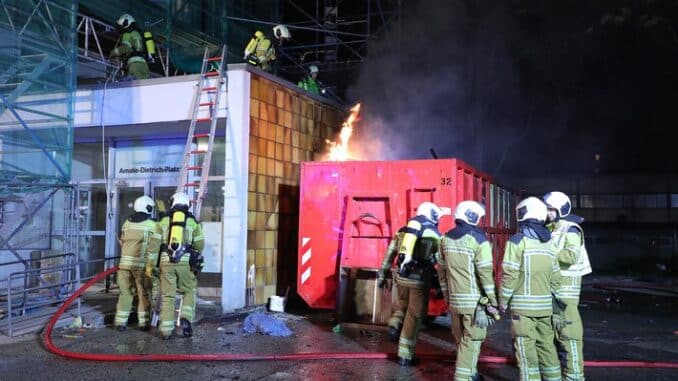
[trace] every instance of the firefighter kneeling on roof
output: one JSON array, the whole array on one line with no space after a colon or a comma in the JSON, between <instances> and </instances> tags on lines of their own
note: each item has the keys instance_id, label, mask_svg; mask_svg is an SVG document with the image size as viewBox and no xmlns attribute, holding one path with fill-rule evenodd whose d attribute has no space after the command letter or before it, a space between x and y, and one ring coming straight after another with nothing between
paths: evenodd
<instances>
[{"instance_id":1,"label":"firefighter kneeling on roof","mask_svg":"<svg viewBox=\"0 0 678 381\"><path fill-rule=\"evenodd\" d=\"M201 225L189 211L190 200L187 194L179 192L174 194L171 199L171 208L167 216L160 221L163 240L160 257L160 283L162 298L160 332L164 340L170 339L174 330L175 316L174 312L175 296L178 290L182 299L180 314L180 324L185 337L193 336L191 322L194 316L197 293L197 282L196 273L202 269L203 261L201 253L204 247L204 238Z\"/></svg>"},{"instance_id":2,"label":"firefighter kneeling on roof","mask_svg":"<svg viewBox=\"0 0 678 381\"><path fill-rule=\"evenodd\" d=\"M435 256L438 251L441 237L438 227L439 218L446 214L450 214L448 209L443 210L433 203L424 201L417 209L417 215L408 221L399 250L399 258L398 262L399 270L397 278L399 303L403 306L407 305L402 329L399 337L398 361L401 366L411 366L414 361L414 353L419 329L426 314L429 297L429 293L434 277Z\"/></svg>"}]
</instances>

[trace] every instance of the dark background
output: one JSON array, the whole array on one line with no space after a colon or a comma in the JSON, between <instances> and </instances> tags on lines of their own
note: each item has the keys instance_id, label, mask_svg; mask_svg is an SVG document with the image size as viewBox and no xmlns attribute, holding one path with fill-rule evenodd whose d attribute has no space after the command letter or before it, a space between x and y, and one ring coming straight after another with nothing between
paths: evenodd
<instances>
[{"instance_id":1,"label":"dark background","mask_svg":"<svg viewBox=\"0 0 678 381\"><path fill-rule=\"evenodd\" d=\"M527 173L552 176L603 173L666 173L676 171L675 149L676 67L678 55L678 37L675 30L678 20L678 1L641 0L631 1L548 1L429 0L401 2L400 17L393 13L367 48L367 60L349 70L321 69L321 79L336 86L349 102L363 101L363 119L356 133L370 147L367 159L430 158L430 147L441 157L460 158L502 180ZM292 11L283 9L282 17L294 18ZM344 9L351 3L347 0L340 5ZM294 35L303 40L304 34Z\"/></svg>"}]
</instances>

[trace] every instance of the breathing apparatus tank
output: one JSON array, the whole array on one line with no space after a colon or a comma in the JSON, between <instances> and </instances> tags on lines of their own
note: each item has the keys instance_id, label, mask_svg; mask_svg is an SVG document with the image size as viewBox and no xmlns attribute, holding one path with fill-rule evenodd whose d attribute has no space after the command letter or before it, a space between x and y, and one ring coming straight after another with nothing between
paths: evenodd
<instances>
[{"instance_id":1,"label":"breathing apparatus tank","mask_svg":"<svg viewBox=\"0 0 678 381\"><path fill-rule=\"evenodd\" d=\"M143 34L143 38L145 42L146 51L149 59L152 60L156 53L156 46L155 46L152 33L149 31L144 31Z\"/></svg>"},{"instance_id":2,"label":"breathing apparatus tank","mask_svg":"<svg viewBox=\"0 0 678 381\"><path fill-rule=\"evenodd\" d=\"M188 251L185 242L184 237L187 215L185 211L181 210L173 210L170 215L170 227L167 251L170 261L176 263L180 261L182 256Z\"/></svg>"}]
</instances>

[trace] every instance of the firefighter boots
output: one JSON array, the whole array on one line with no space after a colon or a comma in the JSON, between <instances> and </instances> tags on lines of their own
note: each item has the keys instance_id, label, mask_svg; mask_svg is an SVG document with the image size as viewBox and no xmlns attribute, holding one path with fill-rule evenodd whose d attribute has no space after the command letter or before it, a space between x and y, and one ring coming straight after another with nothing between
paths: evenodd
<instances>
[{"instance_id":1,"label":"firefighter boots","mask_svg":"<svg viewBox=\"0 0 678 381\"><path fill-rule=\"evenodd\" d=\"M191 324L187 319L183 318L180 321L181 329L182 327L184 337L191 337L192 335L192 328Z\"/></svg>"}]
</instances>

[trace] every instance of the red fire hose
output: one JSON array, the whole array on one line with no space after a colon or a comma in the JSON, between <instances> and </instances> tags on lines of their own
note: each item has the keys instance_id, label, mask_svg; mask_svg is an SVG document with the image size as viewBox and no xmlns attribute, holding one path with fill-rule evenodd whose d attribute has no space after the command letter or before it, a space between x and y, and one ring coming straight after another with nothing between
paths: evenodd
<instances>
[{"instance_id":1,"label":"red fire hose","mask_svg":"<svg viewBox=\"0 0 678 381\"><path fill-rule=\"evenodd\" d=\"M106 276L117 271L118 267L113 267L99 274L80 287L72 296L68 298L52 317L46 327L44 338L46 348L50 351L63 357L83 360L106 361L218 361L297 360L348 359L393 359L397 356L393 353L379 352L375 353L365 352L344 352L269 354L131 354L124 355L112 354L96 354L68 351L58 348L52 341L51 334L54 327L59 318L72 303L77 298L92 285ZM678 362L628 361L597 361L585 361L585 365L589 367L626 367L649 368L673 368L678 369ZM515 362L512 357L492 356L480 356L479 363L510 364ZM420 358L430 360L452 360L453 355L440 353L442 354L421 354Z\"/></svg>"}]
</instances>

